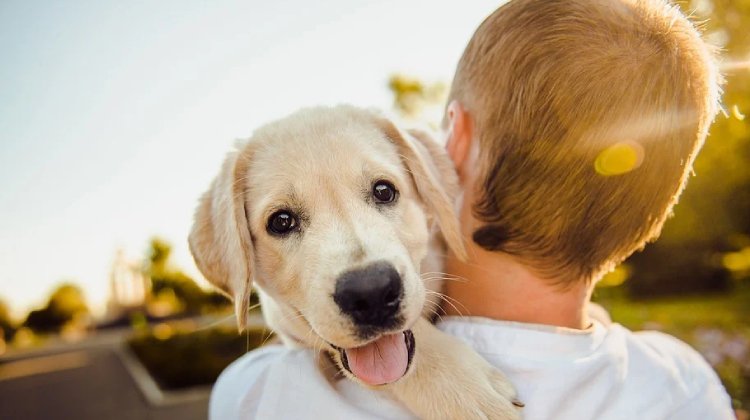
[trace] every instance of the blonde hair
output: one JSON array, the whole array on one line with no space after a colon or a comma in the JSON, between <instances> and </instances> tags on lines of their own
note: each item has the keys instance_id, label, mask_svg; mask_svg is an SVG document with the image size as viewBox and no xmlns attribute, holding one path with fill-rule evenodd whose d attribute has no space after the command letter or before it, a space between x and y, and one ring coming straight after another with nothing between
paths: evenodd
<instances>
[{"instance_id":1,"label":"blonde hair","mask_svg":"<svg viewBox=\"0 0 750 420\"><path fill-rule=\"evenodd\" d=\"M470 114L481 153L475 216L485 224L474 232L473 240L485 249L512 254L529 263L540 274L566 283L595 280L647 242L656 238L685 184L693 162L717 109L720 79L713 54L689 20L676 7L659 0L514 0L498 9L481 24L470 41L458 65L450 96L459 101Z\"/></svg>"}]
</instances>

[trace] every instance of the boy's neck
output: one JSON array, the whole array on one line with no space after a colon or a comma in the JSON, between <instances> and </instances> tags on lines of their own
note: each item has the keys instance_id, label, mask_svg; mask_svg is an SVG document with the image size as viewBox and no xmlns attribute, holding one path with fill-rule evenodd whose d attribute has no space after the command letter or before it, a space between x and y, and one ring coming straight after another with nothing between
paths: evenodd
<instances>
[{"instance_id":1,"label":"boy's neck","mask_svg":"<svg viewBox=\"0 0 750 420\"><path fill-rule=\"evenodd\" d=\"M591 323L587 309L593 287L583 282L564 289L559 286L554 286L552 281L538 277L512 257L506 254L484 250L472 242L467 245L470 259L463 263L450 254L446 260L445 272L459 279L445 281L444 292L451 303L444 304L444 310L449 315L479 316L492 319L559 326L577 329L586 329Z\"/></svg>"}]
</instances>

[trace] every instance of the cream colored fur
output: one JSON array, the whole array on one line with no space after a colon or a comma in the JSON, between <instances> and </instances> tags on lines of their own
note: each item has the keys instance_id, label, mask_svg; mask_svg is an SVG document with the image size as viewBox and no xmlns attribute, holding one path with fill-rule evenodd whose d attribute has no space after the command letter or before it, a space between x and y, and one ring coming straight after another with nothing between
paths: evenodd
<instances>
[{"instance_id":1,"label":"cream colored fur","mask_svg":"<svg viewBox=\"0 0 750 420\"><path fill-rule=\"evenodd\" d=\"M401 309L405 322L401 329L412 329L416 341L415 355L408 373L398 381L377 388L391 393L422 418L517 418L518 410L512 403L516 392L506 379L467 346L440 331L422 316L435 309L438 281L423 280L420 270L437 227L456 256L465 254L453 203L457 183L449 158L424 132L403 132L385 118L373 112L342 106L303 110L257 130L248 141L229 154L217 178L200 201L189 241L196 263L207 279L234 299L239 325L244 326L251 281L260 294L265 320L287 344L327 350L340 368L339 354L330 345L347 348L364 345L350 319L343 314L332 299L336 279L342 272L382 260L390 262L402 277L404 292ZM281 208L291 208L300 214L302 233L280 238L269 234L266 229L268 217ZM400 193L397 204L383 210L367 200L374 181L382 179L392 182Z\"/></svg>"}]
</instances>

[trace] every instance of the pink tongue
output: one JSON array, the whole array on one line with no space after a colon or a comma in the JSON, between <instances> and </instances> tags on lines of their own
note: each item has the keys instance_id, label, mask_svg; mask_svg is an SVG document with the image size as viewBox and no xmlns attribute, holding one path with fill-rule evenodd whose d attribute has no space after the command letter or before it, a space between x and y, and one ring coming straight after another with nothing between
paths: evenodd
<instances>
[{"instance_id":1,"label":"pink tongue","mask_svg":"<svg viewBox=\"0 0 750 420\"><path fill-rule=\"evenodd\" d=\"M370 385L378 385L392 382L402 377L406 372L408 361L407 349L403 332L384 336L375 341L364 346L345 350L349 367L351 371L357 378Z\"/></svg>"}]
</instances>

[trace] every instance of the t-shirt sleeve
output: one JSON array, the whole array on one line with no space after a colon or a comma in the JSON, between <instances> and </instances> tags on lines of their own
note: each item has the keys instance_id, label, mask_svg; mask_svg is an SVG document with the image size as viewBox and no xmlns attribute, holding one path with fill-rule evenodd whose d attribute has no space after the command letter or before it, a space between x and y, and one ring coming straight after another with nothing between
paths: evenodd
<instances>
[{"instance_id":1,"label":"t-shirt sleeve","mask_svg":"<svg viewBox=\"0 0 750 420\"><path fill-rule=\"evenodd\" d=\"M267 372L283 351L279 346L270 346L249 353L241 357L227 367L220 375L213 387L209 403L209 419L222 420L227 420L245 418L255 418L256 416L261 396L267 386Z\"/></svg>"},{"instance_id":2,"label":"t-shirt sleeve","mask_svg":"<svg viewBox=\"0 0 750 420\"><path fill-rule=\"evenodd\" d=\"M667 419L693 420L714 419L718 420L735 419L730 398L717 374L700 353L685 343L671 336L656 332L639 332L638 336L648 343L672 363L684 382L687 395L682 404L678 405Z\"/></svg>"},{"instance_id":3,"label":"t-shirt sleeve","mask_svg":"<svg viewBox=\"0 0 750 420\"><path fill-rule=\"evenodd\" d=\"M725 390L721 383L712 383L707 385L704 389L697 393L694 398L690 400L684 405L676 410L669 418L669 420L702 420L706 419L727 420L734 420L735 416L731 407L731 403Z\"/></svg>"}]
</instances>

